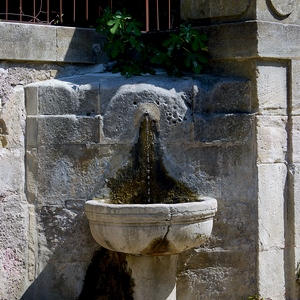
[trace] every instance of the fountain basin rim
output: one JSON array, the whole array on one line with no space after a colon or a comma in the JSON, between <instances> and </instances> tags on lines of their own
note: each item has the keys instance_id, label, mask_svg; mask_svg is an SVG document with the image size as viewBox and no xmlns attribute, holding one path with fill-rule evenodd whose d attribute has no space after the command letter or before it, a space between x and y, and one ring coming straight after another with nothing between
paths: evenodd
<instances>
[{"instance_id":1,"label":"fountain basin rim","mask_svg":"<svg viewBox=\"0 0 300 300\"><path fill-rule=\"evenodd\" d=\"M161 203L157 204L115 204L107 203L102 200L90 200L85 203L85 212L90 222L95 223L104 223L106 224L113 223L137 225L143 224L174 223L172 224L181 223L199 222L213 218L217 210L217 200L210 197L200 197L199 201L182 203L168 204Z\"/></svg>"}]
</instances>

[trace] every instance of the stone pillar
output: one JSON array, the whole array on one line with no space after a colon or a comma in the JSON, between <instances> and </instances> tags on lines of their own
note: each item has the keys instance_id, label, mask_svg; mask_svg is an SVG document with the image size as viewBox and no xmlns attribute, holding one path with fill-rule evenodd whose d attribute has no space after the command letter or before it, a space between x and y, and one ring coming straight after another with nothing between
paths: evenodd
<instances>
[{"instance_id":1,"label":"stone pillar","mask_svg":"<svg viewBox=\"0 0 300 300\"><path fill-rule=\"evenodd\" d=\"M127 255L126 258L131 275L134 281L134 292L133 294L134 300L145 300L143 299L152 300L176 300L176 274L178 255L164 256L143 256Z\"/></svg>"},{"instance_id":2,"label":"stone pillar","mask_svg":"<svg viewBox=\"0 0 300 300\"><path fill-rule=\"evenodd\" d=\"M252 234L257 235L255 249L257 256L257 261L253 263L257 274L256 281L257 291L261 296L273 299L300 299L300 286L296 280L299 275L300 253L300 147L300 86L299 82L300 68L299 60L300 56L300 2L295 0L286 1L278 0L229 0L205 1L181 0L181 13L183 18L204 26L209 38L209 47L212 58L208 71L215 75L243 77L251 81L252 112L256 114L256 132L254 158L255 164L255 174L257 183L256 192L257 215L251 216L256 224L257 231Z\"/></svg>"}]
</instances>

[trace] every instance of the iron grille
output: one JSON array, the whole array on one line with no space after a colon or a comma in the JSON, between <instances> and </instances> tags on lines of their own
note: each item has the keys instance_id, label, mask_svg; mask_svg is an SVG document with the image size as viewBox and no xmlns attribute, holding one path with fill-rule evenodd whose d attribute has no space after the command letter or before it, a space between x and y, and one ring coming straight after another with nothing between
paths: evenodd
<instances>
[{"instance_id":1,"label":"iron grille","mask_svg":"<svg viewBox=\"0 0 300 300\"><path fill-rule=\"evenodd\" d=\"M92 27L96 25L96 21L105 7L110 6L113 11L126 9L127 12L144 24L143 31L166 30L178 26L180 16L179 13L179 0L0 0L0 20L4 21L32 23L39 24L47 24L77 27Z\"/></svg>"}]
</instances>

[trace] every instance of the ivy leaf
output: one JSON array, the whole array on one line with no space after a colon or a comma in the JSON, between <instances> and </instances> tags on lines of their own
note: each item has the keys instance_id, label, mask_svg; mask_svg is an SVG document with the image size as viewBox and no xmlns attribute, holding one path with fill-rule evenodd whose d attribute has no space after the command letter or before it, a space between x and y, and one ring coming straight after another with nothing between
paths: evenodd
<instances>
[{"instance_id":1,"label":"ivy leaf","mask_svg":"<svg viewBox=\"0 0 300 300\"><path fill-rule=\"evenodd\" d=\"M109 26L113 28L110 28L110 31L112 34L116 34L117 31L120 26L120 20L118 19L112 19L114 20L109 20L111 21L107 22L108 27Z\"/></svg>"},{"instance_id":2,"label":"ivy leaf","mask_svg":"<svg viewBox=\"0 0 300 300\"><path fill-rule=\"evenodd\" d=\"M141 35L141 31L138 27L142 26L142 23L135 21L133 21L129 23L126 29L127 33L129 33L133 32L136 36L140 36Z\"/></svg>"},{"instance_id":3,"label":"ivy leaf","mask_svg":"<svg viewBox=\"0 0 300 300\"><path fill-rule=\"evenodd\" d=\"M117 57L119 53L123 53L124 51L124 46L121 40L119 39L115 41L114 42L109 44L108 47L108 49L111 49L111 53L110 53L112 58L116 58Z\"/></svg>"}]
</instances>

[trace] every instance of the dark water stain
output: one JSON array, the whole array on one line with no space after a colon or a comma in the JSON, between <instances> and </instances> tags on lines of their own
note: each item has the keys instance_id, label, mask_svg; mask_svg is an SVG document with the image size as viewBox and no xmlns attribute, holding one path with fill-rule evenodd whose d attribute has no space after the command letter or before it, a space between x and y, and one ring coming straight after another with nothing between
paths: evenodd
<instances>
[{"instance_id":1,"label":"dark water stain","mask_svg":"<svg viewBox=\"0 0 300 300\"><path fill-rule=\"evenodd\" d=\"M169 176L163 164L163 154L159 139L159 134L156 121L152 120L146 116L142 121L140 127L138 140L131 150L131 155L128 164L122 169L118 171L115 177L108 180L108 186L111 191L111 203L136 204L161 203L175 203L195 201L197 197L188 187Z\"/></svg>"},{"instance_id":2,"label":"dark water stain","mask_svg":"<svg viewBox=\"0 0 300 300\"><path fill-rule=\"evenodd\" d=\"M100 250L96 251L88 268L86 274L82 291L78 299L76 300L133 300L133 290L134 284L130 274L127 270L127 263L125 259L125 254L110 251L102 247Z\"/></svg>"},{"instance_id":3,"label":"dark water stain","mask_svg":"<svg viewBox=\"0 0 300 300\"><path fill-rule=\"evenodd\" d=\"M158 255L164 255L168 253L174 253L174 247L173 245L168 239L164 238L157 238L152 241L148 247L144 249L141 253L143 255L153 255L151 256Z\"/></svg>"}]
</instances>

